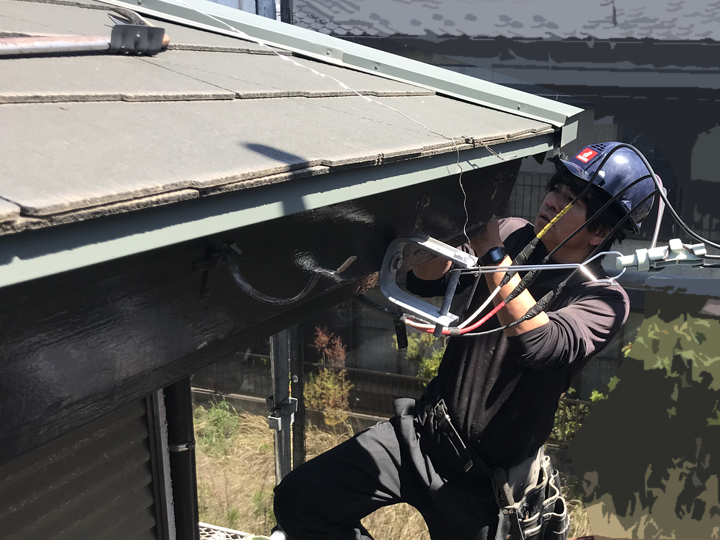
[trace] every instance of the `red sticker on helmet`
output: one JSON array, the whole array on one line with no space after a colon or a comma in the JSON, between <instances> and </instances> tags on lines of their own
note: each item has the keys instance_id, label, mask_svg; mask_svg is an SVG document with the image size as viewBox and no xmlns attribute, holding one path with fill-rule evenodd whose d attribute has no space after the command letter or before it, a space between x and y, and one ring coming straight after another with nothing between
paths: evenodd
<instances>
[{"instance_id":1,"label":"red sticker on helmet","mask_svg":"<svg viewBox=\"0 0 720 540\"><path fill-rule=\"evenodd\" d=\"M579 153L575 158L585 163L589 163L599 153L589 148L585 148L584 150Z\"/></svg>"}]
</instances>

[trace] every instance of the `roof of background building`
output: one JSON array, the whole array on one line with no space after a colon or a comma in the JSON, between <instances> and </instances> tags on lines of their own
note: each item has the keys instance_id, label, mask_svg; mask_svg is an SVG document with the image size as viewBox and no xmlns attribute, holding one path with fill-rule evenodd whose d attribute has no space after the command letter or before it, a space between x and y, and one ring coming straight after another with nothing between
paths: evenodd
<instances>
[{"instance_id":1,"label":"roof of background building","mask_svg":"<svg viewBox=\"0 0 720 540\"><path fill-rule=\"evenodd\" d=\"M321 32L341 36L356 35L416 35L428 37L441 36L502 36L510 38L542 38L553 40L572 38L620 39L627 38L666 40L720 40L720 1L694 0L611 0L579 3L571 0L529 0L510 2L491 0L472 1L459 0L294 0L296 24Z\"/></svg>"}]
</instances>

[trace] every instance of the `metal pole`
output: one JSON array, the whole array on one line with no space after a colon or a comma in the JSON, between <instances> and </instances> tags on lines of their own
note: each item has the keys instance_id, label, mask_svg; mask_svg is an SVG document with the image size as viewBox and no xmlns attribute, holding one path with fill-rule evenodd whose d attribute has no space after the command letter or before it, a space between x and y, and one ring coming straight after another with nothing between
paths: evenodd
<instances>
[{"instance_id":1,"label":"metal pole","mask_svg":"<svg viewBox=\"0 0 720 540\"><path fill-rule=\"evenodd\" d=\"M293 452L293 468L297 467L305 462L306 458L305 410L304 399L304 368L303 364L304 360L303 350L302 327L299 323L290 328L290 343L289 348L290 354L291 386L291 393L293 398L297 399L297 410L292 428Z\"/></svg>"},{"instance_id":2,"label":"metal pole","mask_svg":"<svg viewBox=\"0 0 720 540\"><path fill-rule=\"evenodd\" d=\"M294 24L293 17L293 0L281 0L281 21L290 24Z\"/></svg>"},{"instance_id":3,"label":"metal pole","mask_svg":"<svg viewBox=\"0 0 720 540\"><path fill-rule=\"evenodd\" d=\"M271 367L271 373L273 381L273 396L274 408L282 407L282 404L289 402L289 330L286 329L273 336L270 341L272 362ZM279 429L275 429L274 437L275 445L275 461L276 485L291 471L291 414L281 414L277 420Z\"/></svg>"},{"instance_id":4,"label":"metal pole","mask_svg":"<svg viewBox=\"0 0 720 540\"><path fill-rule=\"evenodd\" d=\"M191 388L189 376L164 389L165 403L168 432L168 444L174 512L176 533L176 540L199 540L198 513L195 450Z\"/></svg>"}]
</instances>

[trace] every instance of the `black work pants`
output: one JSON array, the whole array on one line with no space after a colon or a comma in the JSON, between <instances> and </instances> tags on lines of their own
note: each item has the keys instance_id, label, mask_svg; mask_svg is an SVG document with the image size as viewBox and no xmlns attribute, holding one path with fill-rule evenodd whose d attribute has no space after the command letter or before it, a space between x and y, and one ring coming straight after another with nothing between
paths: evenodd
<instances>
[{"instance_id":1,"label":"black work pants","mask_svg":"<svg viewBox=\"0 0 720 540\"><path fill-rule=\"evenodd\" d=\"M380 423L292 471L275 489L275 517L290 540L363 540L372 538L360 523L361 519L381 507L403 502L415 507L424 517L433 540L493 540L498 522L498 507L489 478L479 477L471 490L465 489L437 472L431 461L421 450L411 415L395 417L388 422Z\"/></svg>"}]
</instances>

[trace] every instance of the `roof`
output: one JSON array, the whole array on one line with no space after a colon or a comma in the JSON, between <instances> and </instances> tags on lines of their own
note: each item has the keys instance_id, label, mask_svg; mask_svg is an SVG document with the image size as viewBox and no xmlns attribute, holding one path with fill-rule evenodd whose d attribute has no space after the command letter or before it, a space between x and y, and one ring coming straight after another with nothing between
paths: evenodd
<instances>
[{"instance_id":1,"label":"roof","mask_svg":"<svg viewBox=\"0 0 720 540\"><path fill-rule=\"evenodd\" d=\"M481 166L549 149L560 140L574 137L572 116L580 110L455 74L454 91L442 90L448 96L468 87L466 100L450 99L426 83L441 78L425 72L421 83L376 74L347 62L381 59L390 70L396 57L332 38L320 43L306 38L318 34L211 3L194 0L194 4L237 25L257 39L290 37L291 46L266 47L229 31L193 21L191 15L216 23L178 3L144 0L142 10L176 22L147 17L153 24L163 27L170 38L169 49L153 57L90 55L0 58L0 124L9 129L0 130L0 233L6 235L80 221L100 222L85 241L68 240L74 247L60 254L50 241L0 267L0 286L217 232L448 175L447 163L475 159ZM0 32L110 35L107 5L87 0L0 0ZM152 215L124 229L96 217L132 213L150 207L179 207L183 210ZM0 250L26 250L27 246L15 241L0 243ZM105 234L113 249L98 249L98 236ZM57 258L49 267L42 250L52 250ZM413 74L414 64L404 64L395 73ZM353 180L337 180L353 172Z\"/></svg>"},{"instance_id":2,"label":"roof","mask_svg":"<svg viewBox=\"0 0 720 540\"><path fill-rule=\"evenodd\" d=\"M694 0L615 0L577 3L570 0L528 0L512 2L452 0L412 2L396 0L294 0L296 25L339 36L360 35L416 35L428 37L439 36L502 36L512 38L545 38L550 40L593 37L598 39L647 38L659 40L720 40L720 1Z\"/></svg>"}]
</instances>

